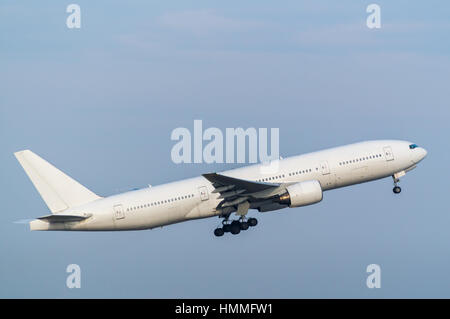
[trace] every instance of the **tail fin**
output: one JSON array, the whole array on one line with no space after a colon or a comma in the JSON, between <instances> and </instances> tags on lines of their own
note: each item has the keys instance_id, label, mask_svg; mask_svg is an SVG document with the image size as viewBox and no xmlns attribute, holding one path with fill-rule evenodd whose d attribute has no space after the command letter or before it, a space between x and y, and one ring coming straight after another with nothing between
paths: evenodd
<instances>
[{"instance_id":1,"label":"tail fin","mask_svg":"<svg viewBox=\"0 0 450 319\"><path fill-rule=\"evenodd\" d=\"M52 213L60 212L68 208L85 204L101 198L83 186L73 179L62 172L40 157L29 150L26 150L14 153L17 159L49 208Z\"/></svg>"}]
</instances>

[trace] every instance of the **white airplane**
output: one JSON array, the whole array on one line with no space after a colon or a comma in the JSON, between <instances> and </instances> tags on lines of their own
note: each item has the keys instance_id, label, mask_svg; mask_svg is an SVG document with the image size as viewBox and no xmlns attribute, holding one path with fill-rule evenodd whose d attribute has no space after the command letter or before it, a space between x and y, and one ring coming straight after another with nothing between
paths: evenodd
<instances>
[{"instance_id":1,"label":"white airplane","mask_svg":"<svg viewBox=\"0 0 450 319\"><path fill-rule=\"evenodd\" d=\"M392 176L394 183L393 192L397 194L402 190L397 184L400 178L415 167L428 154L425 149L410 142L395 140L378 140L357 143L292 157L279 160L277 172L268 175L262 163L218 173L205 174L197 177L102 198L83 186L29 150L19 151L15 155L52 213L29 222L31 230L109 231L150 229L185 221L215 216L222 218L222 226L214 230L215 236L222 236L226 231L236 235L241 231L257 225L257 218L247 218L248 209L257 209L260 213L290 207L299 207L321 202L324 191ZM237 218L231 222L230 217L233 212Z\"/></svg>"}]
</instances>

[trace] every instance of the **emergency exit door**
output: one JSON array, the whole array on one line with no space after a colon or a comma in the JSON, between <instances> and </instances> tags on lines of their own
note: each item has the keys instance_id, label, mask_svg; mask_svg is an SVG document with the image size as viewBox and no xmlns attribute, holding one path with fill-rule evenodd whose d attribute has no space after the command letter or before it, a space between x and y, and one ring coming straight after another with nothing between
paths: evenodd
<instances>
[{"instance_id":1,"label":"emergency exit door","mask_svg":"<svg viewBox=\"0 0 450 319\"><path fill-rule=\"evenodd\" d=\"M324 161L320 163L320 167L321 169L322 175L326 175L331 173L330 172L329 166L327 161Z\"/></svg>"},{"instance_id":2,"label":"emergency exit door","mask_svg":"<svg viewBox=\"0 0 450 319\"><path fill-rule=\"evenodd\" d=\"M203 186L198 188L201 200L204 201L209 199L207 187L205 186Z\"/></svg>"}]
</instances>

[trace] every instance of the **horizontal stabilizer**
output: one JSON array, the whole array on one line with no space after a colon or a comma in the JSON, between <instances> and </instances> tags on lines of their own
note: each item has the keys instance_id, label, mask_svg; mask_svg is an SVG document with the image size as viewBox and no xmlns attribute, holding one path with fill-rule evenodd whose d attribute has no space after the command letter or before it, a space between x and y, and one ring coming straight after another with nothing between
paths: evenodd
<instances>
[{"instance_id":1,"label":"horizontal stabilizer","mask_svg":"<svg viewBox=\"0 0 450 319\"><path fill-rule=\"evenodd\" d=\"M87 214L82 216L80 215L67 215L51 214L53 215L48 215L40 217L37 218L37 219L45 221L52 223L71 222L81 221L86 219L93 215L91 214Z\"/></svg>"}]
</instances>

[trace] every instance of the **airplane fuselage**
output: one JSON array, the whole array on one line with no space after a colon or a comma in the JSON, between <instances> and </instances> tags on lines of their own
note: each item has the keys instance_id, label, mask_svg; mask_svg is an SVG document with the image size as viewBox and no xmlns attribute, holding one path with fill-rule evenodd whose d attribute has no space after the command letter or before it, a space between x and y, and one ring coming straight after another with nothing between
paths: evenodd
<instances>
[{"instance_id":1,"label":"airplane fuselage","mask_svg":"<svg viewBox=\"0 0 450 319\"><path fill-rule=\"evenodd\" d=\"M150 229L184 221L221 215L224 211L217 209L222 200L219 193L214 192L215 186L206 177L200 176L166 184L128 192L96 200L85 205L64 210L61 214L83 214L91 216L81 221L58 223L50 223L37 219L30 224L32 230L65 230L96 231L105 230L109 231ZM261 164L257 164L221 172L222 175L253 182L286 185L313 180L318 181L324 191L393 176L401 176L416 166L426 155L426 151L420 147L411 148L412 143L398 140L377 140L352 144L287 158L276 161L277 169L268 173L269 169ZM280 209L288 206L279 206Z\"/></svg>"}]
</instances>

